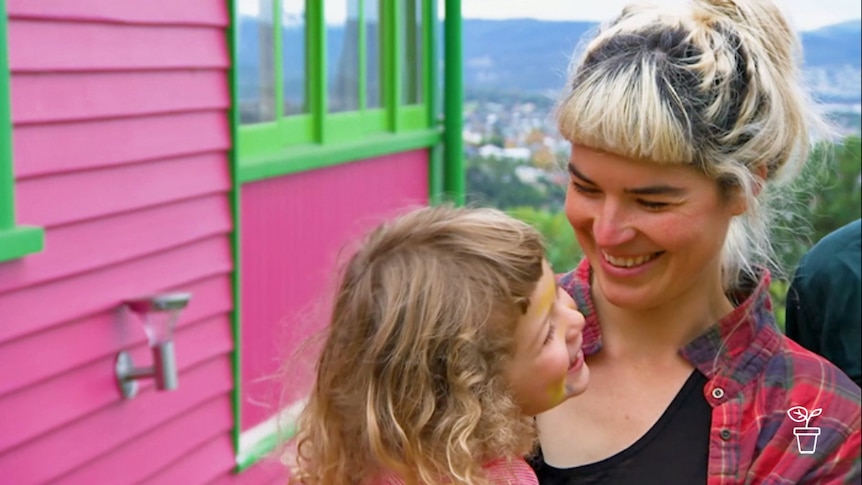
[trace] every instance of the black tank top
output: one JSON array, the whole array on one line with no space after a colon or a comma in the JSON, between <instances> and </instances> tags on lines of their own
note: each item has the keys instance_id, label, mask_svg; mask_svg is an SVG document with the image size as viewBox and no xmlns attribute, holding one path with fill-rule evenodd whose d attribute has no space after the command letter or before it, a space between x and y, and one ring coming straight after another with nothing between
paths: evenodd
<instances>
[{"instance_id":1,"label":"black tank top","mask_svg":"<svg viewBox=\"0 0 862 485\"><path fill-rule=\"evenodd\" d=\"M709 440L712 410L703 394L703 388L707 381L704 375L695 369L657 422L640 438L628 448L601 461L581 466L561 469L545 464L540 452L531 462L541 485L653 485L694 485L706 483L707 475Z\"/></svg>"}]
</instances>

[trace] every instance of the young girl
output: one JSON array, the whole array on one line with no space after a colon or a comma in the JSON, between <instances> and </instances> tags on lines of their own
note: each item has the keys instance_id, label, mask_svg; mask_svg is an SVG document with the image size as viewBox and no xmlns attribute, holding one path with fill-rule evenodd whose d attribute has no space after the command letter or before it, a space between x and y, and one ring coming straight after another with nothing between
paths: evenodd
<instances>
[{"instance_id":1,"label":"young girl","mask_svg":"<svg viewBox=\"0 0 862 485\"><path fill-rule=\"evenodd\" d=\"M536 435L531 417L585 391L589 375L580 350L584 320L568 296L558 289L539 235L533 228L496 210L440 207L418 209L375 229L348 262L338 288L328 333L317 367L316 382L298 424L296 461L291 484L332 485L537 484L536 477L522 457L534 449Z\"/></svg>"}]
</instances>

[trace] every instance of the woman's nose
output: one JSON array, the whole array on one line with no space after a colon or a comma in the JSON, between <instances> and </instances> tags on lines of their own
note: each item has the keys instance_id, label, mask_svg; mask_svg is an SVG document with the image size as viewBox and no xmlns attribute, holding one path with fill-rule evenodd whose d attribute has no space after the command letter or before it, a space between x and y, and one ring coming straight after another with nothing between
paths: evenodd
<instances>
[{"instance_id":1,"label":"woman's nose","mask_svg":"<svg viewBox=\"0 0 862 485\"><path fill-rule=\"evenodd\" d=\"M628 220L623 210L617 205L607 201L602 207L600 212L595 217L593 223L593 235L596 242L599 247L612 247L620 245L627 242L633 238L635 232L630 225Z\"/></svg>"}]
</instances>

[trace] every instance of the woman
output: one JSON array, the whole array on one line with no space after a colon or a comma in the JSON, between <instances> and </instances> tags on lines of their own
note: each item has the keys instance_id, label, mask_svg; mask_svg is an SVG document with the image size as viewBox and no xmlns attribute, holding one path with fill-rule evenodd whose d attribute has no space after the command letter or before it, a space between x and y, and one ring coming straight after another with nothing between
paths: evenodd
<instances>
[{"instance_id":1,"label":"woman","mask_svg":"<svg viewBox=\"0 0 862 485\"><path fill-rule=\"evenodd\" d=\"M798 39L775 5L767 0L701 0L673 10L629 6L590 42L575 70L557 112L559 129L572 145L566 212L587 258L559 280L586 316L583 346L592 377L587 392L537 417L541 451L533 463L541 484L617 484L860 483L860 389L833 366L784 337L774 322L769 297L769 202L796 173L809 154L809 130L817 121L798 82Z\"/></svg>"}]
</instances>

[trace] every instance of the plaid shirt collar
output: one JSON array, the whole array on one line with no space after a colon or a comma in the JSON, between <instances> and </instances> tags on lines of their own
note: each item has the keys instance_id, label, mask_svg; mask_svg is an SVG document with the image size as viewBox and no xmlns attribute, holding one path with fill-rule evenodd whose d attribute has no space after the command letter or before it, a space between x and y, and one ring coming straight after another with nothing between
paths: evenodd
<instances>
[{"instance_id":1,"label":"plaid shirt collar","mask_svg":"<svg viewBox=\"0 0 862 485\"><path fill-rule=\"evenodd\" d=\"M758 280L751 290L735 295L740 304L729 314L679 350L679 354L710 379L719 374L730 375L740 388L757 376L759 371L757 363L766 362L777 351L781 338L781 333L775 322L769 293L770 277L769 272L763 269ZM585 257L574 270L560 276L559 283L575 300L578 307L585 317L585 327L583 331L583 348L586 355L592 355L602 348L601 330L590 292L591 266Z\"/></svg>"}]
</instances>

